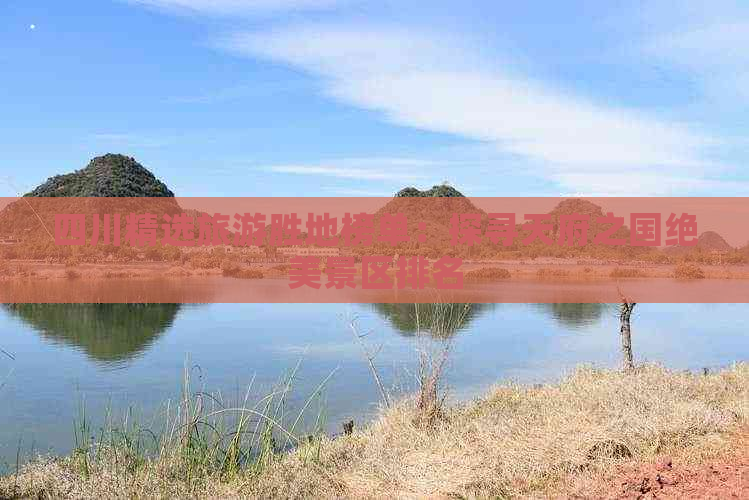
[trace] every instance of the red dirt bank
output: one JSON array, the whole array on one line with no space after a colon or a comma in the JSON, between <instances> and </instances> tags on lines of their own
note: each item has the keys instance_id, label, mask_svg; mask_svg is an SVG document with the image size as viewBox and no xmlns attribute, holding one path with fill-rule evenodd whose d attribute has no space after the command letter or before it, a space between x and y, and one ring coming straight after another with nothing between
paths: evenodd
<instances>
[{"instance_id":1,"label":"red dirt bank","mask_svg":"<svg viewBox=\"0 0 749 500\"><path fill-rule=\"evenodd\" d=\"M696 465L680 463L667 457L662 457L653 464L627 464L619 467L613 477L603 484L598 492L572 494L569 499L600 498L615 499L749 499L749 429L736 436L736 448L724 456Z\"/></svg>"}]
</instances>

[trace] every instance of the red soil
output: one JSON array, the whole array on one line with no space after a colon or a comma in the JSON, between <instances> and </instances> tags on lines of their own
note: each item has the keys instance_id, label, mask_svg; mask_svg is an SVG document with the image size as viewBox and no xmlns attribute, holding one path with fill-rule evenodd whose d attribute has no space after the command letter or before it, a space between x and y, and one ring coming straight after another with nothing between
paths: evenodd
<instances>
[{"instance_id":1,"label":"red soil","mask_svg":"<svg viewBox=\"0 0 749 500\"><path fill-rule=\"evenodd\" d=\"M680 464L677 460L672 461L669 457L662 457L653 464L629 464L621 466L610 480L602 486L600 491L591 495L586 493L572 495L572 498L643 499L749 499L749 431L736 436L736 446L730 453L718 458L699 465Z\"/></svg>"}]
</instances>

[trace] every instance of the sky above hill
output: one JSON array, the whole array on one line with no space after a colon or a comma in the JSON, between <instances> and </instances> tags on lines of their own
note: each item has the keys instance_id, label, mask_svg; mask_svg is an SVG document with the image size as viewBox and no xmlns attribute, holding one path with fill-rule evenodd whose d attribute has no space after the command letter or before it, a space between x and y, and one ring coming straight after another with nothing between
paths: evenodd
<instances>
[{"instance_id":1,"label":"sky above hill","mask_svg":"<svg viewBox=\"0 0 749 500\"><path fill-rule=\"evenodd\" d=\"M83 167L94 156L113 151L133 156L182 196L387 196L408 185L424 188L446 181L473 196L644 195L748 196L749 4L743 1L568 2L337 0L6 0L0 3L0 197L30 190L50 176Z\"/></svg>"}]
</instances>

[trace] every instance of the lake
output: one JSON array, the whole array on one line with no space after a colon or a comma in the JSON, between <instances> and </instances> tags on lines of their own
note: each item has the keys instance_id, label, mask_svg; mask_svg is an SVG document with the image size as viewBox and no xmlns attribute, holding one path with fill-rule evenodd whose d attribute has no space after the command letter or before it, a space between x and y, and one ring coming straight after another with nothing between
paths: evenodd
<instances>
[{"instance_id":1,"label":"lake","mask_svg":"<svg viewBox=\"0 0 749 500\"><path fill-rule=\"evenodd\" d=\"M322 381L333 374L325 386L323 405L327 433L340 433L341 423L353 418L359 425L377 412L378 391L362 348L349 327L354 320L365 346L376 353L373 359L386 386L396 395L414 389L418 348L438 350L449 344L450 352L444 378L450 400L457 401L480 395L498 381L538 383L556 380L581 363L617 368L621 361L617 306L602 304L472 304L462 324L418 335L413 304L222 304L188 305L164 304L137 305L115 304L27 304L0 306L0 438L0 460L7 471L34 452L67 453L74 445L73 427L83 408L94 428L103 421L108 408L117 416L130 407L145 421L156 420L166 401L179 399L185 365L189 366L193 386L241 397L254 378L253 393L263 395L300 362L290 404L300 406ZM749 304L638 304L632 317L633 349L636 362L656 362L675 369L703 370L749 359ZM419 305L420 329L426 329L432 312L428 305Z\"/></svg>"}]
</instances>

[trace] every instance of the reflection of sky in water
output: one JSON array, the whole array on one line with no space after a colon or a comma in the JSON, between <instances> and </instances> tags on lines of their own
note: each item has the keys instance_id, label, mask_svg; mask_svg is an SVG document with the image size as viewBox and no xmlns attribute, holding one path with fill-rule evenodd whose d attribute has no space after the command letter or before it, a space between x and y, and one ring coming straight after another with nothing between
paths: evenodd
<instances>
[{"instance_id":1,"label":"reflection of sky in water","mask_svg":"<svg viewBox=\"0 0 749 500\"><path fill-rule=\"evenodd\" d=\"M256 392L266 392L301 359L293 403L300 404L328 374L337 369L326 390L326 414L330 431L339 431L341 420L366 418L376 407L377 393L365 358L348 325L353 318L370 349L379 351L374 362L388 385L412 389L418 339L410 331L400 335L395 327L407 328L407 310L382 309L367 305L311 304L211 304L139 311L138 321L149 323L136 331L120 311L90 310L60 321L61 310L29 309L23 314L0 308L0 346L15 355L15 361L0 357L0 379L7 383L0 391L0 459L14 463L20 436L22 449L66 451L72 443L72 426L81 400L85 398L88 418L97 423L108 404L121 413L129 404L149 419L164 401L178 395L186 358L195 367L193 387L221 391L228 400L242 393L254 375ZM555 380L581 362L613 367L620 364L617 308L609 305L498 304L479 308L464 328L452 337L452 351L445 378L451 397L466 398L483 393L487 387L502 380L537 382ZM720 366L749 358L749 322L746 304L639 304L632 318L635 361L655 361L678 370Z\"/></svg>"}]
</instances>

